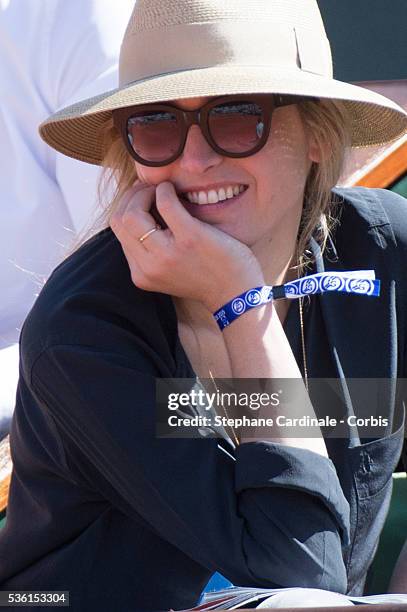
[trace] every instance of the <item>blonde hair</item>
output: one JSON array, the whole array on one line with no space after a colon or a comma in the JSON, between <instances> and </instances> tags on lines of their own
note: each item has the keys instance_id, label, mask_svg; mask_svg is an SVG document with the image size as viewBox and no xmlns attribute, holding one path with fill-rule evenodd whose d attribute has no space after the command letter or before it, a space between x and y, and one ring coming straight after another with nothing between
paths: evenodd
<instances>
[{"instance_id":1,"label":"blonde hair","mask_svg":"<svg viewBox=\"0 0 407 612\"><path fill-rule=\"evenodd\" d=\"M344 104L340 101L326 100L317 102L313 101L303 101L297 105L305 127L312 136L321 156L321 162L313 162L306 181L302 216L297 241L297 260L305 266L313 260L306 251L309 240L313 235L320 245L323 253L330 234L333 230L337 221L336 212L337 199L332 192L332 188L336 186L342 173L347 152L351 145L351 120Z\"/></svg>"},{"instance_id":2,"label":"blonde hair","mask_svg":"<svg viewBox=\"0 0 407 612\"><path fill-rule=\"evenodd\" d=\"M297 259L301 270L312 261L310 254L306 249L311 236L314 235L323 250L335 223L335 202L331 190L338 182L343 166L347 149L350 144L350 121L343 103L329 100L317 101L306 100L298 103L299 112L305 127L312 136L321 154L321 161L317 163L313 162L305 185L303 211L297 241ZM135 165L124 145L121 136L117 131L111 118L101 128L106 153L103 163L103 170L98 189L99 202L103 208L97 219L77 241L77 246L92 234L107 226L112 215L126 191L138 180ZM112 193L106 205L102 205L105 192Z\"/></svg>"}]
</instances>

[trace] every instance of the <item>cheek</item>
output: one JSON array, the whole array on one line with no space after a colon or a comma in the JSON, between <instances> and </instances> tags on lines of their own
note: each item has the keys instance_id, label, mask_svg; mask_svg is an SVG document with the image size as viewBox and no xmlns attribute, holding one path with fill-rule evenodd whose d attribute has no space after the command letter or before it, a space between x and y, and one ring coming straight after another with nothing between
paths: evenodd
<instances>
[{"instance_id":1,"label":"cheek","mask_svg":"<svg viewBox=\"0 0 407 612\"><path fill-rule=\"evenodd\" d=\"M168 180L169 176L168 168L162 167L151 167L142 165L135 161L135 166L138 178L141 182L150 185L157 185L162 182Z\"/></svg>"},{"instance_id":2,"label":"cheek","mask_svg":"<svg viewBox=\"0 0 407 612\"><path fill-rule=\"evenodd\" d=\"M272 175L276 186L285 192L296 192L304 188L306 179L311 165L308 154L308 144L301 125L297 125L296 120L291 123L285 122L279 122L273 125L268 142L265 148L265 152L268 158L268 170Z\"/></svg>"}]
</instances>

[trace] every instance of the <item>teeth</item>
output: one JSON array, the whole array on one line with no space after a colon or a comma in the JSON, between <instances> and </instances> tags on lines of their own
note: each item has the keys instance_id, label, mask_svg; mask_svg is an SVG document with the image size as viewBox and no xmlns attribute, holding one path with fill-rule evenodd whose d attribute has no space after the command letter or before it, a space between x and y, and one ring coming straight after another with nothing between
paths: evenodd
<instances>
[{"instance_id":1,"label":"teeth","mask_svg":"<svg viewBox=\"0 0 407 612\"><path fill-rule=\"evenodd\" d=\"M220 188L218 191L218 195L219 201L223 201L227 199L226 192L224 188ZM243 189L243 186L242 187Z\"/></svg>"},{"instance_id":2,"label":"teeth","mask_svg":"<svg viewBox=\"0 0 407 612\"><path fill-rule=\"evenodd\" d=\"M200 190L198 198L199 196L198 203L201 204L208 204L208 198L206 192Z\"/></svg>"},{"instance_id":3,"label":"teeth","mask_svg":"<svg viewBox=\"0 0 407 612\"><path fill-rule=\"evenodd\" d=\"M211 204L216 203L219 201L218 194L215 190L210 190L208 193L208 203Z\"/></svg>"},{"instance_id":4,"label":"teeth","mask_svg":"<svg viewBox=\"0 0 407 612\"><path fill-rule=\"evenodd\" d=\"M212 189L207 192L203 191L195 192L189 192L184 196L191 202L200 205L210 204L214 204L220 201L233 198L243 192L245 189L244 185L235 185L233 186L229 186L225 189L226 188L221 188L217 190Z\"/></svg>"}]
</instances>

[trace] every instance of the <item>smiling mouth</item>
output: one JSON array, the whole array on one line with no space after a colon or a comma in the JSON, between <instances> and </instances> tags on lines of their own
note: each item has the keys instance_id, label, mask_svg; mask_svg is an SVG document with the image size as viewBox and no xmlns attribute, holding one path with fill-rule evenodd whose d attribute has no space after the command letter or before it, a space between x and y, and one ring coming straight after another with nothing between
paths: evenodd
<instances>
[{"instance_id":1,"label":"smiling mouth","mask_svg":"<svg viewBox=\"0 0 407 612\"><path fill-rule=\"evenodd\" d=\"M231 185L217 189L213 189L206 191L195 191L179 194L181 199L191 204L202 205L218 204L220 202L233 199L248 189L248 185L238 184Z\"/></svg>"}]
</instances>

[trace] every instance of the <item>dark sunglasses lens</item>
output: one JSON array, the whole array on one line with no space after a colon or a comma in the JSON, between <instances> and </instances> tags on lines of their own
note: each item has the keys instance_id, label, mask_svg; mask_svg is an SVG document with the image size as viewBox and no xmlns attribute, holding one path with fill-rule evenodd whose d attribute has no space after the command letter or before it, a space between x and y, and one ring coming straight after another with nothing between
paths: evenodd
<instances>
[{"instance_id":1,"label":"dark sunglasses lens","mask_svg":"<svg viewBox=\"0 0 407 612\"><path fill-rule=\"evenodd\" d=\"M163 162L169 159L177 152L180 142L181 128L177 116L171 112L161 111L139 112L129 118L127 124L127 130L129 142L138 156L149 162Z\"/></svg>"},{"instance_id":2,"label":"dark sunglasses lens","mask_svg":"<svg viewBox=\"0 0 407 612\"><path fill-rule=\"evenodd\" d=\"M208 117L208 126L210 134L217 145L226 152L233 153L242 153L249 152L257 146L262 137L264 130L264 116L262 108L256 103L250 102L232 102L219 105L210 110Z\"/></svg>"}]
</instances>

